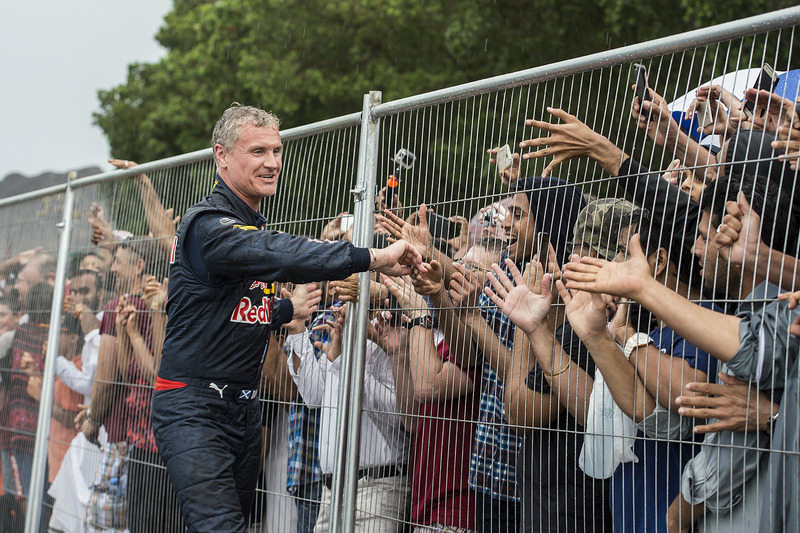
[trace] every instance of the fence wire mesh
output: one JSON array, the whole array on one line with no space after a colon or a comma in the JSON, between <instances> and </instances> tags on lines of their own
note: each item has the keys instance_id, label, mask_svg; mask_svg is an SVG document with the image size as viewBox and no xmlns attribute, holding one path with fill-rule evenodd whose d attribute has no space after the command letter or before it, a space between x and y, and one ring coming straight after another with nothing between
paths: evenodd
<instances>
[{"instance_id":1,"label":"fence wire mesh","mask_svg":"<svg viewBox=\"0 0 800 533\"><path fill-rule=\"evenodd\" d=\"M456 88L431 103L414 98L373 107L379 128L364 133L356 118L328 127L284 131L283 168L277 193L260 204L267 228L322 241L352 238L361 228L373 228L373 248L403 239L419 251L429 266L408 276L319 281L320 309L275 331L265 355L261 380L263 466L247 528L251 531L783 531L798 530L798 363L797 258L800 239L796 187L800 130L800 76L794 52L799 15L796 8L773 17L791 21L755 35L744 20L736 37L700 46L676 35L668 53L611 54L568 76L555 66L526 79L465 95ZM0 446L3 488L2 531L20 531L28 499L28 530L51 531L184 531L179 505L154 441L150 408L165 333L168 266L180 217L215 186L215 164L210 151L183 161L179 158L71 183L75 207L65 218L63 193L0 203L4 252L0 314ZM53 397L45 454L33 452L41 397ZM55 287L60 225L72 220L65 283ZM378 199L372 214L357 215L359 167ZM344 314L355 316L359 291L369 293L369 324L344 326ZM279 282L274 296L299 302L316 287ZM362 140L368 134L377 146L377 171L370 171ZM29 494L33 472L43 475L46 493ZM362 373L352 360L357 344L366 342ZM53 294L65 294L63 310L50 317ZM53 326L60 331L58 347L43 347ZM352 468L356 485L342 483ZM57 378L43 383L49 365ZM357 381L362 394L348 395Z\"/></svg>"}]
</instances>

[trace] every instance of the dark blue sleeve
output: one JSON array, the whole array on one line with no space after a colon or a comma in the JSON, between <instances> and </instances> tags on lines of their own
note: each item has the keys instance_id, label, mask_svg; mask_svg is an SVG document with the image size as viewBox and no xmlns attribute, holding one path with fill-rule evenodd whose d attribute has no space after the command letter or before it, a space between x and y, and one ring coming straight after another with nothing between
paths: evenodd
<instances>
[{"instance_id":1,"label":"dark blue sleeve","mask_svg":"<svg viewBox=\"0 0 800 533\"><path fill-rule=\"evenodd\" d=\"M355 272L364 271L369 268L370 255L368 249L355 247L347 241L326 242L273 231L263 231L237 223L230 218L214 214L206 216L194 222L189 229L185 250L189 261L196 274L207 273L206 278L241 279L252 279L266 281L285 281L299 283L327 280L343 279Z\"/></svg>"},{"instance_id":2,"label":"dark blue sleeve","mask_svg":"<svg viewBox=\"0 0 800 533\"><path fill-rule=\"evenodd\" d=\"M273 309L273 317L270 323L270 328L273 332L285 324L291 322L293 315L293 305L290 299L286 298L274 300Z\"/></svg>"}]
</instances>

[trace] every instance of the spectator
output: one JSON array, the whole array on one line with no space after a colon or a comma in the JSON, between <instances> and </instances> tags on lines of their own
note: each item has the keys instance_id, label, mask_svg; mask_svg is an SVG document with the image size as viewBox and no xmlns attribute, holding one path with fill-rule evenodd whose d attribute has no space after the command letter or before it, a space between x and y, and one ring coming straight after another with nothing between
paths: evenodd
<instances>
[{"instance_id":1,"label":"spectator","mask_svg":"<svg viewBox=\"0 0 800 533\"><path fill-rule=\"evenodd\" d=\"M109 443L127 442L130 446L130 455L127 494L128 494L127 524L132 533L141 532L178 530L175 519L179 512L176 498L156 450L151 422L150 407L153 385L163 342L165 319L163 308L166 298L166 288L149 273L161 273L150 263L160 255L152 249L151 240L132 239L119 244L115 251L111 272L115 275L116 293L122 295L106 304L100 330L101 334L95 384L92 391L92 405L79 416L83 432L90 441L95 441L101 425L105 425Z\"/></svg>"},{"instance_id":2,"label":"spectator","mask_svg":"<svg viewBox=\"0 0 800 533\"><path fill-rule=\"evenodd\" d=\"M0 299L0 351L0 428L8 428L7 416L9 411L10 393L10 386L12 378L12 364L13 360L11 347L13 342L19 319L19 305L15 296L3 295ZM6 431L0 430L0 466L4 490L8 493L14 486L14 482L11 459L11 452L8 446L8 435Z\"/></svg>"},{"instance_id":3,"label":"spectator","mask_svg":"<svg viewBox=\"0 0 800 533\"><path fill-rule=\"evenodd\" d=\"M762 456L759 446L764 436L756 432L745 432L725 430L707 434L701 452L688 463L683 475L682 502L677 508L692 509L681 514L681 520L694 521L707 510L717 514L717 520L733 524L747 523L754 528L753 520L757 515L758 471ZM719 208L738 195L740 188L751 201L754 210L764 216L775 216L788 221L788 234L797 241L797 225L789 215L787 198L778 192L766 193L765 188L772 182L746 175L740 181L733 177L716 181L703 197L703 212L699 228L700 233L694 251L701 258L703 279L706 287L722 294L746 299L737 309L736 313L756 312L763 307L762 301L775 298L780 289L764 281L756 272L745 267L741 271L730 269L717 253L719 248L714 242L715 226L720 220ZM694 330L685 326L685 321L701 316L716 317L721 316L667 293L649 281L643 286L650 287L660 296L655 300L641 292L640 277L633 278L623 275L624 287L609 278L598 284L595 267L602 265L603 273L620 275L619 269L629 268L632 259L626 263L600 263L590 259L582 259L580 264L594 264L588 270L571 262L564 271L568 287L582 290L587 289L633 298L653 311L687 341L720 359L720 349L706 340L707 331L715 331L715 336L736 342L723 334L726 330L714 328L707 320L696 319ZM774 243L774 225L762 224L760 236L767 243ZM757 420L765 422L771 418L774 409L770 407L759 413ZM631 243L640 263L643 256L636 237ZM759 404L757 396L751 399Z\"/></svg>"},{"instance_id":4,"label":"spectator","mask_svg":"<svg viewBox=\"0 0 800 533\"><path fill-rule=\"evenodd\" d=\"M356 499L359 510L356 519L358 529L373 531L400 531L405 516L408 499L408 443L402 427L395 389L394 366L386 353L375 343L367 341L364 390L357 494ZM314 532L319 533L328 531L331 526L331 491L336 444L335 435L341 360L341 336L344 319L340 314L336 321L322 325L330 332L331 341L328 345L317 344L326 354L317 359L307 330L302 324L292 323L286 326L287 332L286 342L291 349L290 372L306 405L311 408L320 409L319 460L323 483L320 509Z\"/></svg>"},{"instance_id":5,"label":"spectator","mask_svg":"<svg viewBox=\"0 0 800 533\"><path fill-rule=\"evenodd\" d=\"M450 351L465 345L458 328L448 327L446 318L442 329L434 329L432 316L421 293L430 296L435 306L441 306L443 298L447 298L441 268L437 261L426 275L415 271L414 291L406 281L384 277L384 282L401 307L408 322L404 324L409 330L407 365L408 378L414 386L405 388L406 393L414 395L400 402L406 406L414 405L417 416L414 425L414 459L412 465L411 502L411 521L419 533L447 528L471 531L475 529L475 495L468 486L470 453L473 442L479 406L475 367L461 367L457 361L471 358L454 356ZM490 264L499 258L504 243L493 239L483 239L476 242L466 253L459 263L482 280ZM446 449L439 449L431 453L430 443L446 443Z\"/></svg>"},{"instance_id":6,"label":"spectator","mask_svg":"<svg viewBox=\"0 0 800 533\"><path fill-rule=\"evenodd\" d=\"M12 344L12 373L10 381L8 428L4 431L3 448L11 450L12 464L12 471L15 483L3 489L14 494L20 499L28 499L33 462L33 450L36 431L39 402L29 394L29 373L41 373L44 366L44 346L48 334L53 293L53 287L44 281L25 288L27 298L25 306L28 311L28 322L17 327ZM46 530L46 522L44 522L41 531Z\"/></svg>"}]
</instances>

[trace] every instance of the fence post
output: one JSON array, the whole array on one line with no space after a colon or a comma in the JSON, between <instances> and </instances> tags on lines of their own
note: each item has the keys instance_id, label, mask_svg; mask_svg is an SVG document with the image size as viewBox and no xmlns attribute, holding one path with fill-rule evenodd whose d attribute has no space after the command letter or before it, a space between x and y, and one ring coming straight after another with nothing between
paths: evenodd
<instances>
[{"instance_id":1,"label":"fence post","mask_svg":"<svg viewBox=\"0 0 800 533\"><path fill-rule=\"evenodd\" d=\"M367 324L369 317L369 294L370 272L361 272L359 276L359 297L356 312L348 314L343 350L337 418L337 449L331 501L331 529L334 533L354 531L355 505L359 452L363 382L365 363ZM355 199L353 241L356 246L367 247L372 245L379 127L379 121L372 119L371 109L381 103L381 91L372 91L364 97L356 188L352 189Z\"/></svg>"},{"instance_id":2,"label":"fence post","mask_svg":"<svg viewBox=\"0 0 800 533\"><path fill-rule=\"evenodd\" d=\"M39 408L31 477L27 499L27 507L25 523L25 533L34 533L38 532L42 511L42 506L47 460L47 453L55 375L55 365L59 352L60 329L68 264L72 225L72 214L74 206L74 194L70 182L77 177L76 172L69 172L64 201L63 220L58 225L61 229L55 281L47 343L47 350L42 379L42 387Z\"/></svg>"}]
</instances>

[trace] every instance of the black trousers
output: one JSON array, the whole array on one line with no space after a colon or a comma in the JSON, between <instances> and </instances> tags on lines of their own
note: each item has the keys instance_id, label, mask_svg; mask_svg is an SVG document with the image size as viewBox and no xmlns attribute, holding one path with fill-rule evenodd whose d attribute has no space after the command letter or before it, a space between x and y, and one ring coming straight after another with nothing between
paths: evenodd
<instances>
[{"instance_id":1,"label":"black trousers","mask_svg":"<svg viewBox=\"0 0 800 533\"><path fill-rule=\"evenodd\" d=\"M259 469L260 453L262 441L260 407L257 397L243 401L219 397L215 391L188 386L178 389L154 392L152 414L156 443L176 492L186 526L189 532L245 532L248 515L253 504Z\"/></svg>"}]
</instances>

